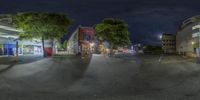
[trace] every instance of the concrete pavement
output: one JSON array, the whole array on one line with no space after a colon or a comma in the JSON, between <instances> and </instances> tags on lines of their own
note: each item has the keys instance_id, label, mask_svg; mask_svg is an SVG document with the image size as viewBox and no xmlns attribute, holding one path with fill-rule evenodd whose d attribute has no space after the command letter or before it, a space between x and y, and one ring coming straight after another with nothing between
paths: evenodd
<instances>
[{"instance_id":1,"label":"concrete pavement","mask_svg":"<svg viewBox=\"0 0 200 100\"><path fill-rule=\"evenodd\" d=\"M199 100L200 96L200 85L199 87L200 79L200 69L199 65L191 62L173 63L158 63L158 57L150 56L135 56L123 59L124 58L111 58L105 57L98 55L94 55L90 60L85 59L85 60L75 57L60 57L43 59L33 62L22 64L17 65L6 71L0 74L0 99L7 100L67 100L134 100ZM173 61L174 57L170 57L166 58ZM149 61L153 63L144 63L144 61Z\"/></svg>"}]
</instances>

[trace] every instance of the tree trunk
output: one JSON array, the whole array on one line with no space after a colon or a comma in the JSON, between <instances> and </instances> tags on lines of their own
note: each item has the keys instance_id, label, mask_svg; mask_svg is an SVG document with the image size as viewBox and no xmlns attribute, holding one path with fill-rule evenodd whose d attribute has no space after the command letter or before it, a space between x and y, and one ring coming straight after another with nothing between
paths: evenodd
<instances>
[{"instance_id":1,"label":"tree trunk","mask_svg":"<svg viewBox=\"0 0 200 100\"><path fill-rule=\"evenodd\" d=\"M45 49L44 44L44 36L42 36L42 43L43 53L43 57L46 57Z\"/></svg>"},{"instance_id":2,"label":"tree trunk","mask_svg":"<svg viewBox=\"0 0 200 100\"><path fill-rule=\"evenodd\" d=\"M55 52L54 43L54 39L52 39L52 56L54 56Z\"/></svg>"},{"instance_id":3,"label":"tree trunk","mask_svg":"<svg viewBox=\"0 0 200 100\"><path fill-rule=\"evenodd\" d=\"M19 49L18 41L16 41L16 55L18 58L18 47Z\"/></svg>"},{"instance_id":4,"label":"tree trunk","mask_svg":"<svg viewBox=\"0 0 200 100\"><path fill-rule=\"evenodd\" d=\"M114 46L112 42L110 44L110 55L113 56L113 46Z\"/></svg>"}]
</instances>

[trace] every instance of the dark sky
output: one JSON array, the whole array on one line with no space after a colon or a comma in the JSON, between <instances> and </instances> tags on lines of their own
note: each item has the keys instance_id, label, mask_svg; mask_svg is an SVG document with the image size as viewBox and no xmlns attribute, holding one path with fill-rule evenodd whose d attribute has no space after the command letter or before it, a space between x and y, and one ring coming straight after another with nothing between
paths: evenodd
<instances>
[{"instance_id":1,"label":"dark sky","mask_svg":"<svg viewBox=\"0 0 200 100\"><path fill-rule=\"evenodd\" d=\"M140 42L145 43L151 43L155 44L159 43L158 35L164 32L175 34L178 26L183 20L189 17L200 14L200 0L0 0L0 14L7 13L12 13L26 11L39 11L58 12L67 13L71 19L73 19L74 23L70 28L70 34L78 25L87 26L91 26L99 22L104 18L114 17L115 18L119 18L125 20L129 25L129 29L131 33L130 37L132 41L136 43Z\"/></svg>"}]
</instances>

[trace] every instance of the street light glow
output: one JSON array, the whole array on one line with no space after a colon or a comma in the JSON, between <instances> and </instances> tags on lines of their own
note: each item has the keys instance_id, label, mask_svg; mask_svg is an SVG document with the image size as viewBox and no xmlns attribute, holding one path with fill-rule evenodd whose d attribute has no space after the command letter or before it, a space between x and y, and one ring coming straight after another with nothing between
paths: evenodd
<instances>
[{"instance_id":1,"label":"street light glow","mask_svg":"<svg viewBox=\"0 0 200 100\"><path fill-rule=\"evenodd\" d=\"M192 45L194 45L194 42L192 40Z\"/></svg>"},{"instance_id":2,"label":"street light glow","mask_svg":"<svg viewBox=\"0 0 200 100\"><path fill-rule=\"evenodd\" d=\"M162 35L160 35L159 38L162 39Z\"/></svg>"},{"instance_id":3,"label":"street light glow","mask_svg":"<svg viewBox=\"0 0 200 100\"><path fill-rule=\"evenodd\" d=\"M94 45L94 43L90 43L90 46L93 47Z\"/></svg>"}]
</instances>

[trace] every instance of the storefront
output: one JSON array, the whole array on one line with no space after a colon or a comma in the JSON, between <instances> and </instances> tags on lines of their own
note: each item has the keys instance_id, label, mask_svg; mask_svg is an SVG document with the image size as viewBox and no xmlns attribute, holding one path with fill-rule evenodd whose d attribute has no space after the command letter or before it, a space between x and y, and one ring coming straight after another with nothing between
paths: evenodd
<instances>
[{"instance_id":1,"label":"storefront","mask_svg":"<svg viewBox=\"0 0 200 100\"><path fill-rule=\"evenodd\" d=\"M32 45L23 45L23 54L34 54L34 46Z\"/></svg>"},{"instance_id":2,"label":"storefront","mask_svg":"<svg viewBox=\"0 0 200 100\"><path fill-rule=\"evenodd\" d=\"M16 52L16 44L5 44L3 45L4 51L3 49L4 53L2 54L10 56L14 56L16 54L15 50Z\"/></svg>"},{"instance_id":3,"label":"storefront","mask_svg":"<svg viewBox=\"0 0 200 100\"><path fill-rule=\"evenodd\" d=\"M86 56L90 54L91 52L90 43L88 42L80 41L81 46L80 44L80 50L79 50L82 56Z\"/></svg>"},{"instance_id":4,"label":"storefront","mask_svg":"<svg viewBox=\"0 0 200 100\"><path fill-rule=\"evenodd\" d=\"M28 54L34 55L43 54L42 44L40 40L35 39L28 41L21 41L18 39L21 31L16 29L15 26L12 25L12 23L9 23L12 21L10 17L5 15L6 16L2 15L2 16L0 15L1 19L0 17L0 56L15 56L17 55L16 53L18 52L18 55L25 55ZM18 50L16 50L17 45L18 43Z\"/></svg>"},{"instance_id":5,"label":"storefront","mask_svg":"<svg viewBox=\"0 0 200 100\"><path fill-rule=\"evenodd\" d=\"M42 46L35 45L34 48L34 55L38 55L43 54L42 50Z\"/></svg>"},{"instance_id":6,"label":"storefront","mask_svg":"<svg viewBox=\"0 0 200 100\"><path fill-rule=\"evenodd\" d=\"M42 46L40 45L41 46L37 45L21 45L21 47L20 47L18 52L23 54L24 55L28 54L31 55L29 54L36 55L42 54Z\"/></svg>"},{"instance_id":7,"label":"storefront","mask_svg":"<svg viewBox=\"0 0 200 100\"><path fill-rule=\"evenodd\" d=\"M16 41L15 43L14 39L6 38L0 38L0 56L11 56L15 55L16 51L15 53L16 49Z\"/></svg>"},{"instance_id":8,"label":"storefront","mask_svg":"<svg viewBox=\"0 0 200 100\"><path fill-rule=\"evenodd\" d=\"M18 46L18 51L19 55L42 55L43 54L42 43L37 41L38 42L34 41L18 41L19 45Z\"/></svg>"}]
</instances>

